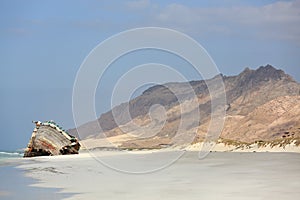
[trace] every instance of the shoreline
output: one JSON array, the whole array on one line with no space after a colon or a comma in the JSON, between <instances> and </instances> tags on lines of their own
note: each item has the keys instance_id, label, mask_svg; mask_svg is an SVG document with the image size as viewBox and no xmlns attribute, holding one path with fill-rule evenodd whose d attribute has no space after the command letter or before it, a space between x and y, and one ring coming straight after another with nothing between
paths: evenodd
<instances>
[{"instance_id":1,"label":"shoreline","mask_svg":"<svg viewBox=\"0 0 300 200\"><path fill-rule=\"evenodd\" d=\"M212 166L220 164L225 167L229 165L237 171L246 167L246 162L250 166L262 165L265 160L273 157L284 159L288 157L298 158L299 148L285 148L292 151L284 151L280 148L262 148L254 147L249 149L237 148L231 145L217 144L213 150L204 159L199 160L197 156L202 144L204 143L198 143L185 148L176 147L160 150L156 150L110 151L112 150L104 151L94 150L90 152L87 150L81 150L79 154L54 156L49 156L11 159L7 159L6 164L0 166L0 172L6 167L14 168L20 172L19 176L32 181L24 187L29 191L37 190L38 192L42 191L53 199L98 199L94 197L102 197L116 199L120 198L119 193L115 197L100 189L104 192L103 196L98 192L97 187L102 187L103 183L112 181L117 182L123 179L130 182L132 187L137 186L130 179L135 179L136 175L120 173L109 168L100 163L92 156L101 156L101 159L113 160L119 163L127 163L126 156L146 158L155 155L161 155L166 158L169 157L168 153L179 152L184 152L183 156L167 167L153 173L147 174L138 175L138 177L144 177L152 182L151 174L155 177L160 174L162 176L169 173L173 175L177 174L177 170L182 170L180 166L184 166L188 168L179 176L182 176L192 168L195 173L194 176L198 176L197 169L207 165ZM0 188L0 197L7 197L11 194ZM104 187L114 195L114 185ZM164 184L171 184L171 190L173 185L172 177L167 177L169 181ZM280 160L273 159L269 162L280 162ZM251 162L244 158L254 159L255 161ZM235 166L229 163L234 163L242 166ZM139 198L143 199L142 194L138 194ZM82 187L81 182L88 184ZM190 199L195 199L193 194ZM155 191L161 190L155 187ZM186 163L187 157L190 161ZM128 163L134 165L134 162L130 162ZM230 178L225 174L226 179ZM129 196L134 195L131 192ZM237 162L241 159L241 163ZM298 163L300 166L300 159ZM237 183L231 182L235 185Z\"/></svg>"},{"instance_id":2,"label":"shoreline","mask_svg":"<svg viewBox=\"0 0 300 200\"><path fill-rule=\"evenodd\" d=\"M155 199L161 197L165 199L199 199L199 197L206 199L240 199L246 196L250 199L260 199L263 197L269 197L275 199L295 199L300 193L296 188L300 175L298 172L300 163L300 157L294 153L288 153L284 152L280 153L218 152L212 152L205 159L199 160L195 151L186 151L184 155L170 166L156 172L137 175L119 172L111 169L98 162L87 152L76 155L70 155L46 157L40 157L28 158L33 161L18 167L26 171L26 175L37 180L32 186L44 188L60 188L57 194L74 194L65 198L71 200L76 199L97 199L101 198L108 199ZM118 152L97 152L105 157L103 158L125 164L124 168L135 163L127 160L129 158ZM146 158L151 155L160 156L168 159L169 155L167 151L148 151L129 154L130 158ZM281 191L286 191L282 193L277 193L279 186ZM286 181L284 185L281 184L284 179ZM290 165L283 165L288 162ZM208 181L205 184L202 180Z\"/></svg>"},{"instance_id":3,"label":"shoreline","mask_svg":"<svg viewBox=\"0 0 300 200\"><path fill-rule=\"evenodd\" d=\"M0 183L0 199L11 199L40 200L41 198L46 200L59 199L67 198L71 196L71 194L65 193L61 194L60 192L63 188L49 187L34 187L33 185L40 181L33 177L26 175L29 172L19 167L19 166L26 163L19 160L12 160L0 165L0 176L2 180Z\"/></svg>"}]
</instances>

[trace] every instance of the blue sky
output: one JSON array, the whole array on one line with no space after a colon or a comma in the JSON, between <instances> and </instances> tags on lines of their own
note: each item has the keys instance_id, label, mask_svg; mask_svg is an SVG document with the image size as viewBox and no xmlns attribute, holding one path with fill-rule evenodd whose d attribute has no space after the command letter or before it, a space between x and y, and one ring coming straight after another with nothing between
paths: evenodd
<instances>
[{"instance_id":1,"label":"blue sky","mask_svg":"<svg viewBox=\"0 0 300 200\"><path fill-rule=\"evenodd\" d=\"M268 63L286 71L300 82L300 0L286 1L256 0L242 1L235 0L173 1L144 0L128 1L93 1L73 0L29 1L1 0L0 5L0 84L1 99L0 103L1 109L0 120L1 130L0 150L6 149L11 150L18 148L25 147L30 137L33 126L30 120L44 120L53 119L66 128L70 128L74 126L72 115L72 88L77 71L84 59L95 46L108 37L119 32L132 28L148 26L155 26L171 28L182 32L194 38L207 50L223 74L230 75L238 74L246 67L255 68ZM109 109L108 103L100 103L96 106L99 114ZM110 85L98 93L104 95L110 91ZM139 60L149 62L150 60Z\"/></svg>"}]
</instances>

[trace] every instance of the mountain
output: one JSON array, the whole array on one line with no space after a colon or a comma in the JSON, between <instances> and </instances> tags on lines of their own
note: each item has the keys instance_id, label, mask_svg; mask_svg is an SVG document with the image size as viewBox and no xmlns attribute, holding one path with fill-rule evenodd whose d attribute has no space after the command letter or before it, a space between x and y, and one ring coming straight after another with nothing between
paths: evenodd
<instances>
[{"instance_id":1,"label":"mountain","mask_svg":"<svg viewBox=\"0 0 300 200\"><path fill-rule=\"evenodd\" d=\"M226 115L224 127L221 137L225 139L243 142L268 141L278 140L288 138L300 138L300 84L295 81L291 76L287 75L284 71L276 69L270 65L266 65L254 70L247 68L237 76L225 76L221 74L209 80L192 81L187 83L169 83L162 85L156 85L144 91L143 94L126 103L121 104L110 111L101 115L99 119L85 124L79 127L81 139L85 141L86 146L98 147L94 140L108 137L110 141L118 146L125 148L158 148L174 144L174 138L178 136L177 132L183 115L185 120L192 122L181 131L179 139L185 142L183 138L195 133L197 134L192 142L198 142L204 140L208 129L211 117L211 100L207 85L219 78L223 80L225 88L226 98ZM198 108L200 112L200 119L196 124L194 119L194 113ZM199 101L199 108L192 107L194 101ZM166 113L165 119L160 119L160 114L165 111ZM76 129L73 129L68 132L76 136L77 133ZM189 87L192 87L196 97L190 94ZM129 109L131 121L124 110ZM144 128L138 130L132 122ZM181 113L182 106L186 106L185 113ZM98 122L103 130L98 129ZM179 104L178 98L184 100ZM117 117L113 117L114 112ZM120 126L117 125L116 118ZM151 115L148 114L150 109ZM158 116L157 120L154 115Z\"/></svg>"}]
</instances>

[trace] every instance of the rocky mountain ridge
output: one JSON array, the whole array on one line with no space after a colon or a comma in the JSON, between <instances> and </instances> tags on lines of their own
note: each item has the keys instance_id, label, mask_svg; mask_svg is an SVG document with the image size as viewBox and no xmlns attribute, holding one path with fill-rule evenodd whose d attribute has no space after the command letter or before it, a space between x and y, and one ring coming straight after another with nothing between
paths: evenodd
<instances>
[{"instance_id":1,"label":"rocky mountain ridge","mask_svg":"<svg viewBox=\"0 0 300 200\"><path fill-rule=\"evenodd\" d=\"M266 65L254 70L247 68L237 76L229 76L219 75L222 79L224 83L226 92L226 118L224 127L221 137L225 139L244 142L267 141L282 139L289 137L300 137L300 107L300 85L290 76L270 65ZM171 91L176 90L176 94L182 95L186 98L183 104L190 105L192 101L198 101L201 118L199 123L192 124L182 133L187 135L193 132L197 132L194 142L202 141L205 137L209 126L210 121L211 103L208 89L206 83L214 79L208 80L192 81L188 83L168 83L164 85L157 85L150 88L145 91L139 96L127 103L122 104L114 108L114 112L120 114L121 127L116 125L113 116L112 111L102 114L98 120L91 122L79 127L81 139L92 138L90 139L101 138L105 134L106 137L117 138L121 135L138 135L132 127L128 126L131 122L126 118L122 119L122 111L128 106L133 123L146 127L152 124L151 129L146 129L149 133L157 128L160 128L155 136L139 138L130 137L118 143L118 146L127 147L155 147L172 145L172 140L180 123L180 118L183 113L180 113L180 105L177 98ZM166 112L167 117L165 123L161 126L162 122L157 121L154 125L148 112L151 107L158 104L162 105ZM187 86L191 86L198 98L194 100L190 95L186 93ZM184 114L186 119L193 116L195 108L191 108L189 112ZM76 129L68 131L72 134L76 134ZM101 125L102 130L100 132L97 122Z\"/></svg>"}]
</instances>

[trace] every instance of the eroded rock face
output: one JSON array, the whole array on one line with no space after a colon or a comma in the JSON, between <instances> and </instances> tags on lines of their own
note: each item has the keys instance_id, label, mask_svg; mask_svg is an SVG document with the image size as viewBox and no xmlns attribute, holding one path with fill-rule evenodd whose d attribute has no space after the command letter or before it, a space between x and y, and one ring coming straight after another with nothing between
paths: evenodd
<instances>
[{"instance_id":1,"label":"eroded rock face","mask_svg":"<svg viewBox=\"0 0 300 200\"><path fill-rule=\"evenodd\" d=\"M24 157L45 156L54 155L77 154L80 148L80 144L76 138L70 135L55 123L53 121L49 121L45 122L35 121L36 126L33 132L30 140L26 149L24 153Z\"/></svg>"}]
</instances>

